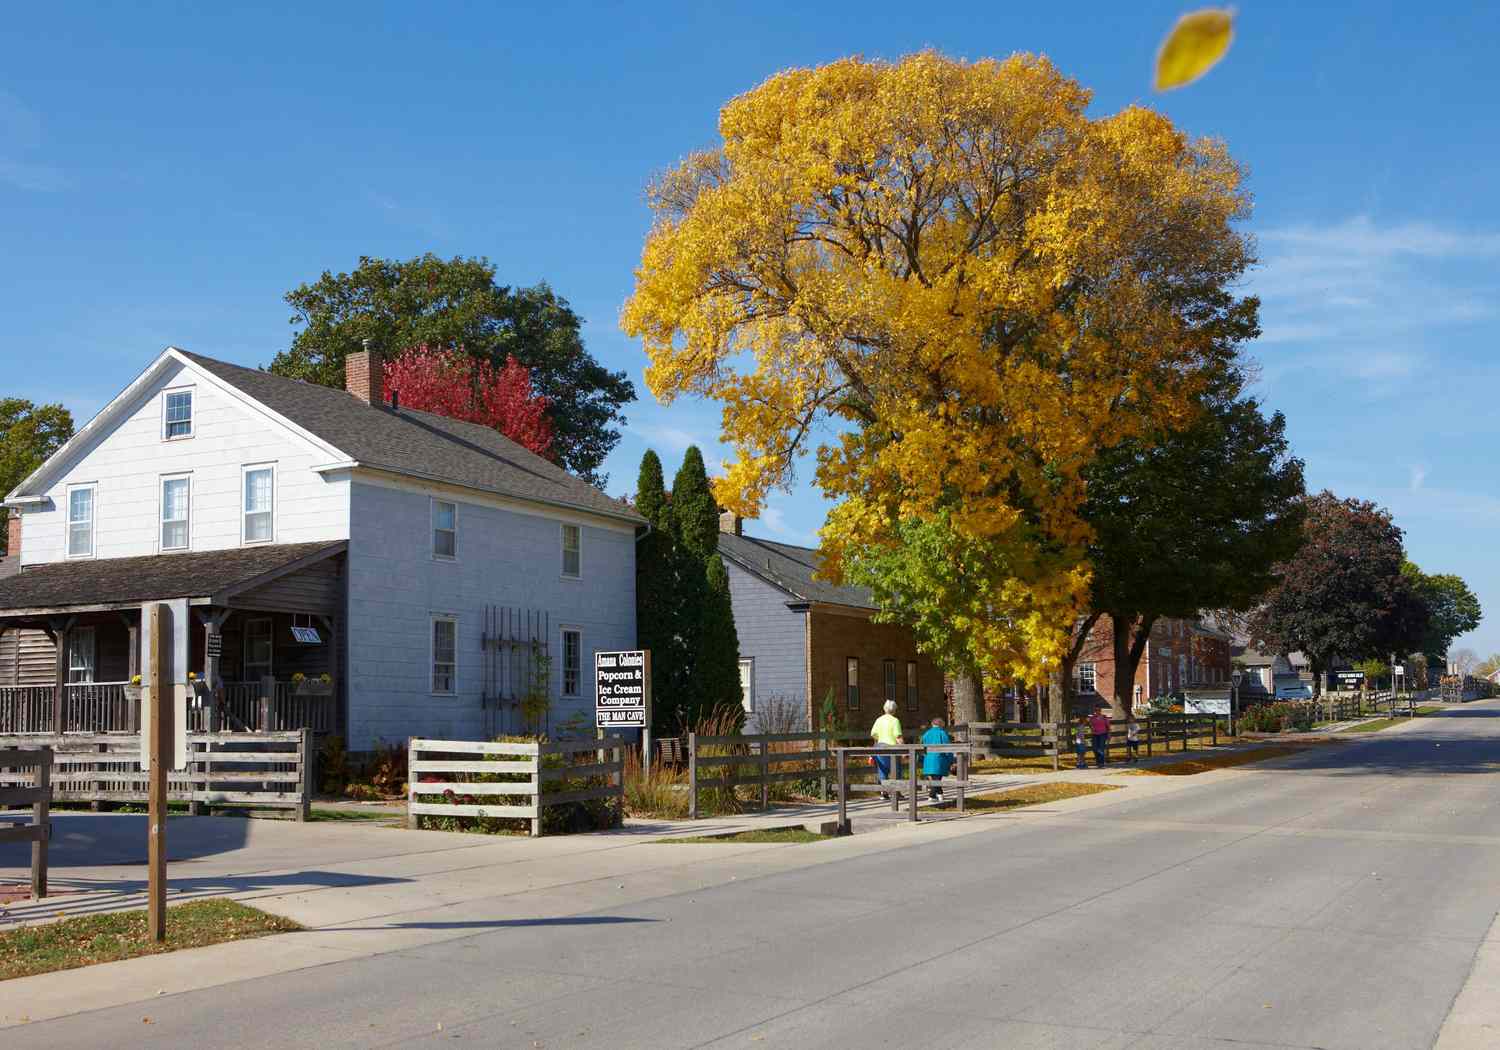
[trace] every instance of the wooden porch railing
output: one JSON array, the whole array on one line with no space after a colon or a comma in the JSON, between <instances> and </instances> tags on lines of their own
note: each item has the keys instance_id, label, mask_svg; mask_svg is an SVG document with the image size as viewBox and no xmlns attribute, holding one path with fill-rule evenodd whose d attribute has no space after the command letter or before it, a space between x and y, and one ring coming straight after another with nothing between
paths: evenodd
<instances>
[{"instance_id":1,"label":"wooden porch railing","mask_svg":"<svg viewBox=\"0 0 1500 1050\"><path fill-rule=\"evenodd\" d=\"M268 680L224 683L219 731L295 731L306 727L319 734L335 729L335 697L330 693L312 693L292 682ZM113 734L139 732L140 699L127 682L66 683L63 692L63 732L69 733ZM0 686L0 735L23 734L51 734L55 733L56 701L53 685L22 686ZM189 732L210 732L210 710L207 704L189 706Z\"/></svg>"}]
</instances>

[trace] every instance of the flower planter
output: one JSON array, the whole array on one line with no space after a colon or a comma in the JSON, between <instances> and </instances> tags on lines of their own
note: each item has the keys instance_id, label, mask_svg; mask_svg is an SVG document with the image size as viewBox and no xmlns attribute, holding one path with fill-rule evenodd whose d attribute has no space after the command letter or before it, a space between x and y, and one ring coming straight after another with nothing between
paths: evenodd
<instances>
[{"instance_id":1,"label":"flower planter","mask_svg":"<svg viewBox=\"0 0 1500 1050\"><path fill-rule=\"evenodd\" d=\"M128 684L123 687L124 695L126 699L133 702L137 702L141 699L142 693L142 685Z\"/></svg>"},{"instance_id":2,"label":"flower planter","mask_svg":"<svg viewBox=\"0 0 1500 1050\"><path fill-rule=\"evenodd\" d=\"M331 696L333 692L333 684L315 680L305 680L295 684L295 695L302 697L324 697Z\"/></svg>"}]
</instances>

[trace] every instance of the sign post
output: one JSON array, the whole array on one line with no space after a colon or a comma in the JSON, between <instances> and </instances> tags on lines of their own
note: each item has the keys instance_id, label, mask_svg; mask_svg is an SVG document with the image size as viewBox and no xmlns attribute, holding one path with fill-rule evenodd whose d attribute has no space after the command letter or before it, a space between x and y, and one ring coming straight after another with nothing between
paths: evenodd
<instances>
[{"instance_id":1,"label":"sign post","mask_svg":"<svg viewBox=\"0 0 1500 1050\"><path fill-rule=\"evenodd\" d=\"M166 938L166 848L165 835L168 811L168 770L184 768L187 759L186 722L187 628L189 613L185 599L169 603L148 602L142 607L142 643L147 659L142 700L141 763L148 776L148 936L159 943Z\"/></svg>"},{"instance_id":2,"label":"sign post","mask_svg":"<svg viewBox=\"0 0 1500 1050\"><path fill-rule=\"evenodd\" d=\"M595 652L596 726L601 729L639 728L642 732L642 771L649 775L651 760L651 655L649 650Z\"/></svg>"}]
</instances>

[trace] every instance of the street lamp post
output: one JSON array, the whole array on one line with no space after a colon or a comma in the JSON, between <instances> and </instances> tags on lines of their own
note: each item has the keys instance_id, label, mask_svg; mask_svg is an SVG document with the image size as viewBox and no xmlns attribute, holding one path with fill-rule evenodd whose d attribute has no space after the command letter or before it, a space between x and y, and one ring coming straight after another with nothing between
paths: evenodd
<instances>
[{"instance_id":1,"label":"street lamp post","mask_svg":"<svg viewBox=\"0 0 1500 1050\"><path fill-rule=\"evenodd\" d=\"M1242 677L1242 671L1234 670L1231 674L1230 718L1229 731L1231 736L1237 735L1236 731L1237 711L1237 698L1238 690Z\"/></svg>"}]
</instances>

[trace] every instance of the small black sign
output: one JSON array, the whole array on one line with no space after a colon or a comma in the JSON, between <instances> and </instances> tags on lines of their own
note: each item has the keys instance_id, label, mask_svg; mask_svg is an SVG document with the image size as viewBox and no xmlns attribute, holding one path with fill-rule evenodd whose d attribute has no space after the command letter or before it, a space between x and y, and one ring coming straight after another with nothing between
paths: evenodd
<instances>
[{"instance_id":1,"label":"small black sign","mask_svg":"<svg viewBox=\"0 0 1500 1050\"><path fill-rule=\"evenodd\" d=\"M214 633L206 636L206 654L208 658L218 658L222 656L223 648L223 634Z\"/></svg>"},{"instance_id":2,"label":"small black sign","mask_svg":"<svg viewBox=\"0 0 1500 1050\"><path fill-rule=\"evenodd\" d=\"M596 724L601 728L646 727L649 695L649 661L646 651L596 652Z\"/></svg>"}]
</instances>

